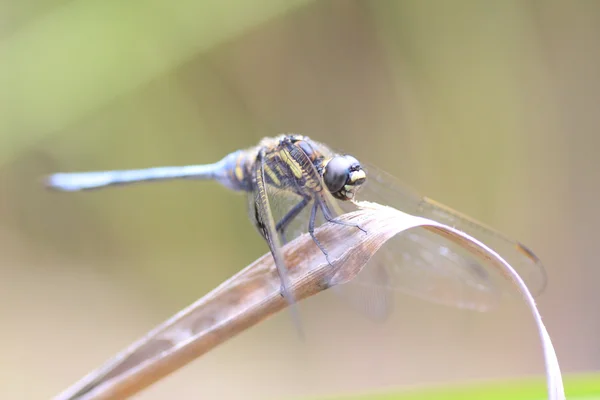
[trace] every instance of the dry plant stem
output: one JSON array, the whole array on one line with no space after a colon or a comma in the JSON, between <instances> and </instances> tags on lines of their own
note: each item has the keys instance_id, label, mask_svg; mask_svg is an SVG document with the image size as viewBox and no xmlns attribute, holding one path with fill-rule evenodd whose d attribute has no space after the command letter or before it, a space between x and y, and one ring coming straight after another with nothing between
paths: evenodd
<instances>
[{"instance_id":1,"label":"dry plant stem","mask_svg":"<svg viewBox=\"0 0 600 400\"><path fill-rule=\"evenodd\" d=\"M127 349L55 398L55 400L80 399L123 399L133 395L241 332L288 306L285 300L280 294L280 283L271 254L268 253L199 300L150 332ZM342 220L357 222L366 230L367 234L355 228L328 223L317 229L316 233L328 250L333 267L328 263L309 235L304 235L287 244L283 250L296 299L301 300L337 284L342 284L354 278L382 245L393 236L405 230L421 226L464 246L478 256L485 258L502 271L506 271L506 262L489 248L465 234L433 221L408 215L391 208L365 203L360 210L341 216ZM549 392L562 390L562 380L558 388L550 385L552 375L549 379ZM505 277L514 282L514 277L508 272ZM562 396L558 392L556 399L564 398L564 390ZM549 356L544 343L546 362ZM541 334L543 343L547 332Z\"/></svg>"},{"instance_id":2,"label":"dry plant stem","mask_svg":"<svg viewBox=\"0 0 600 400\"><path fill-rule=\"evenodd\" d=\"M271 255L267 253L252 264L222 284L214 290L149 333L113 359L55 398L56 400L75 399L122 399L131 396L239 333L286 307L287 303L280 294L280 282ZM353 270L358 272L369 258L367 251L354 252L359 249L355 246L348 248L332 261L334 265L342 265L346 273L330 266L307 234L283 247L286 265L290 266L290 276L296 299L300 300L326 289L335 271L351 276ZM357 229L328 224L318 229L317 234L326 243L335 243L335 237L340 236L340 229L348 230L351 237ZM365 228L376 231L374 221L365 221ZM338 241L337 248L347 247ZM350 219L358 217L349 215L344 219ZM357 247L362 243L357 240ZM331 255L334 249L329 248ZM366 236L362 231L360 236Z\"/></svg>"}]
</instances>

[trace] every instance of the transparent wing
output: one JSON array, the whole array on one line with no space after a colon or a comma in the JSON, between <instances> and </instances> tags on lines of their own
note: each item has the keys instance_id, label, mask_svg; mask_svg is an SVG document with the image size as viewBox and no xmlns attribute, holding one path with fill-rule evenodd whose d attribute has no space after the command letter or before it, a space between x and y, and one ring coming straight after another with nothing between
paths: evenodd
<instances>
[{"instance_id":1,"label":"transparent wing","mask_svg":"<svg viewBox=\"0 0 600 400\"><path fill-rule=\"evenodd\" d=\"M271 208L272 197L269 193L269 186L267 177L269 169L264 153L260 152L253 170L253 175L254 189L251 195L252 199L251 208L251 219L254 224L268 244L271 253L274 259L281 283L281 293L290 305L293 320L300 335L303 336L303 333L298 312L295 304L295 297L291 289L291 284L289 280L288 271L282 251L280 238L276 230L277 222Z\"/></svg>"},{"instance_id":2,"label":"transparent wing","mask_svg":"<svg viewBox=\"0 0 600 400\"><path fill-rule=\"evenodd\" d=\"M365 268L360 274L360 279L356 279L346 284L333 287L332 291L345 307L349 308L375 322L383 322L389 317L393 308L393 291L386 289L390 281L387 269L376 266L372 268ZM278 186L271 184L266 184L271 213L276 224L286 219L298 205L302 204L302 197L295 193L295 184L292 180L286 181L281 178ZM279 240L282 244L290 241L308 232L309 222L312 205L314 200L307 204L289 221L284 232L280 232ZM340 203L328 194L324 193L331 212L336 216L340 215L347 210L339 207ZM254 222L253 208L254 196L250 195L248 208L250 219ZM316 215L315 227L319 226L326 220L320 211ZM293 268L293 265L285 267Z\"/></svg>"},{"instance_id":3,"label":"transparent wing","mask_svg":"<svg viewBox=\"0 0 600 400\"><path fill-rule=\"evenodd\" d=\"M382 267L386 264L372 264L363 269L357 277L351 281L341 285L333 286L331 289L338 299L342 300L343 304L374 322L380 323L387 320L393 310L393 290L387 290L389 285L390 279L386 268Z\"/></svg>"},{"instance_id":4,"label":"transparent wing","mask_svg":"<svg viewBox=\"0 0 600 400\"><path fill-rule=\"evenodd\" d=\"M268 183L266 185L267 194L269 201L270 211L276 226L297 206L303 201L302 197L292 191L292 187L286 182L281 188ZM311 204L307 204L295 217L290 220L285 230L283 235L279 232L279 240L282 245L293 240L300 235L307 232L310 212ZM248 215L255 226L256 217L253 210L255 199L254 194L250 193L248 196ZM322 218L319 218L319 222L322 223Z\"/></svg>"},{"instance_id":5,"label":"transparent wing","mask_svg":"<svg viewBox=\"0 0 600 400\"><path fill-rule=\"evenodd\" d=\"M385 290L397 290L433 302L456 307L484 311L495 306L504 293L517 293L502 276L483 260L475 257L459 246L431 232L418 228L397 236L378 252L367 268L384 268L388 277L387 283L382 284L380 279L374 280L371 274L361 272L353 284L369 287L381 287ZM367 167L367 180L357 195L357 200L367 200L394 207L409 214L421 216L437 221L461 230L480 240L496 251L514 267L524 280L534 295L541 294L546 284L546 275L544 267L536 256L523 245L472 219L434 201L419 195L403 185L390 175L374 167ZM348 204L340 204L348 211Z\"/></svg>"}]
</instances>

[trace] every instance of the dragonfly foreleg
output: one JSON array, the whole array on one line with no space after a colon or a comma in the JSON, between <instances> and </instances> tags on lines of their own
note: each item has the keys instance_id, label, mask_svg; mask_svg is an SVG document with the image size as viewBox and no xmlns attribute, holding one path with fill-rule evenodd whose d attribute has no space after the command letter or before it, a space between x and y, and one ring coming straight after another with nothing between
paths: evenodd
<instances>
[{"instance_id":1,"label":"dragonfly foreleg","mask_svg":"<svg viewBox=\"0 0 600 400\"><path fill-rule=\"evenodd\" d=\"M367 232L365 229L360 226L360 224L351 222L341 221L334 217L329 208L327 205L326 201L321 201L320 204L324 217L328 222L340 225L353 227L357 228L366 234Z\"/></svg>"},{"instance_id":2,"label":"dragonfly foreleg","mask_svg":"<svg viewBox=\"0 0 600 400\"><path fill-rule=\"evenodd\" d=\"M310 202L310 197L305 197L297 204L276 224L276 228L277 232L281 235L282 243L284 246L287 242L285 235L285 231L288 226L299 214L306 206Z\"/></svg>"},{"instance_id":3,"label":"dragonfly foreleg","mask_svg":"<svg viewBox=\"0 0 600 400\"><path fill-rule=\"evenodd\" d=\"M320 241L318 239L314 233L316 215L319 208L319 201L315 201L311 210L311 214L310 215L308 231L312 238L315 243L319 248L325 256L328 263L332 265L331 261L329 260L329 256L327 251Z\"/></svg>"}]
</instances>

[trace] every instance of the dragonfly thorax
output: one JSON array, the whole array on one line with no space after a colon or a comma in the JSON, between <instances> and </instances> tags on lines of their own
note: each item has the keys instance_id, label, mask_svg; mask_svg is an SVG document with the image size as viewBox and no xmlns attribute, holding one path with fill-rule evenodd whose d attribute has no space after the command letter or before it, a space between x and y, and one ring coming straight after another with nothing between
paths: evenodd
<instances>
[{"instance_id":1,"label":"dragonfly thorax","mask_svg":"<svg viewBox=\"0 0 600 400\"><path fill-rule=\"evenodd\" d=\"M339 155L332 158L325 163L323 173L323 181L332 195L336 198L344 201L353 199L357 190L366 180L366 174L357 159L349 155Z\"/></svg>"}]
</instances>

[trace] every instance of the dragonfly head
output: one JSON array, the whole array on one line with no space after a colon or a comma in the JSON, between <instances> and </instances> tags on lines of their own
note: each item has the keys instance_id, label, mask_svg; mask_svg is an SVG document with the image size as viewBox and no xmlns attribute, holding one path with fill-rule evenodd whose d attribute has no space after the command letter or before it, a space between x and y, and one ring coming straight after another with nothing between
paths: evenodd
<instances>
[{"instance_id":1,"label":"dragonfly head","mask_svg":"<svg viewBox=\"0 0 600 400\"><path fill-rule=\"evenodd\" d=\"M346 201L353 199L357 190L366 180L366 174L357 159L349 155L337 155L332 158L324 165L323 176L324 183L330 192L335 198Z\"/></svg>"}]
</instances>

